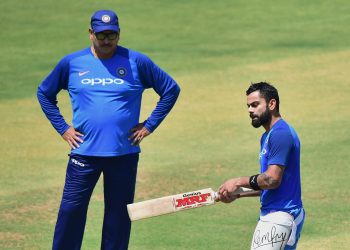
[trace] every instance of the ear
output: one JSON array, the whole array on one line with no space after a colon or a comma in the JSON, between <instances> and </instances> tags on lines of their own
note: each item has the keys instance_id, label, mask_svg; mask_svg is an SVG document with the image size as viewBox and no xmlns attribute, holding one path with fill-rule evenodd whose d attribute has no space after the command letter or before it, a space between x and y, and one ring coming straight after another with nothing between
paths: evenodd
<instances>
[{"instance_id":1,"label":"ear","mask_svg":"<svg viewBox=\"0 0 350 250\"><path fill-rule=\"evenodd\" d=\"M276 100L275 99L271 99L268 104L269 110L271 111L275 110L276 106Z\"/></svg>"},{"instance_id":2,"label":"ear","mask_svg":"<svg viewBox=\"0 0 350 250\"><path fill-rule=\"evenodd\" d=\"M93 31L90 27L88 30L89 34L89 38L92 42L93 40Z\"/></svg>"}]
</instances>

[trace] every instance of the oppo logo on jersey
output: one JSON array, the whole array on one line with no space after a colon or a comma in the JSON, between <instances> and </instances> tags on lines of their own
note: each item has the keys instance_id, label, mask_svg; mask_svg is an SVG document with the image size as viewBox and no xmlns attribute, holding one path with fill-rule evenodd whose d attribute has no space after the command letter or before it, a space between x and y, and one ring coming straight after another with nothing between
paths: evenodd
<instances>
[{"instance_id":1,"label":"oppo logo on jersey","mask_svg":"<svg viewBox=\"0 0 350 250\"><path fill-rule=\"evenodd\" d=\"M117 78L111 79L113 78L85 78L81 80L81 83L85 85L89 85L93 86L96 85L100 85L100 84L104 86L107 85L113 84L117 84L119 85L124 83L124 80Z\"/></svg>"}]
</instances>

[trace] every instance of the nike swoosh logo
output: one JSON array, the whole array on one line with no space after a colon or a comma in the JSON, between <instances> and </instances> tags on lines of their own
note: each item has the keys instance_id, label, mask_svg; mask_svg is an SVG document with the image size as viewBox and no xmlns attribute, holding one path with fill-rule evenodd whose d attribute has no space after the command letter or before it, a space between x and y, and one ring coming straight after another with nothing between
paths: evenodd
<instances>
[{"instance_id":1,"label":"nike swoosh logo","mask_svg":"<svg viewBox=\"0 0 350 250\"><path fill-rule=\"evenodd\" d=\"M90 72L91 71L83 71L85 72L81 72L77 73L80 75L78 76L82 76Z\"/></svg>"}]
</instances>

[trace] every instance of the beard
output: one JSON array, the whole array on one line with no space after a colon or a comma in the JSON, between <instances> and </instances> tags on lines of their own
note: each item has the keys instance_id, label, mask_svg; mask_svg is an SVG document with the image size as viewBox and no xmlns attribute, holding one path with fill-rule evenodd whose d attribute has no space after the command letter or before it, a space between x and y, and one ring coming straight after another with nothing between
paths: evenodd
<instances>
[{"instance_id":1,"label":"beard","mask_svg":"<svg viewBox=\"0 0 350 250\"><path fill-rule=\"evenodd\" d=\"M272 116L272 114L268 108L267 107L265 112L264 112L259 116L250 115L251 119L252 117L252 121L251 123L254 128L258 128L263 125L265 125L271 122Z\"/></svg>"}]
</instances>

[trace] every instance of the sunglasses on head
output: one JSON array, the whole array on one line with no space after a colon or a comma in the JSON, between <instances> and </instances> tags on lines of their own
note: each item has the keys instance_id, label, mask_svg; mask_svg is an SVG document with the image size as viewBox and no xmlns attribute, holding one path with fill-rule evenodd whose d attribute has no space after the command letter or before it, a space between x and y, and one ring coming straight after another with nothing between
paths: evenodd
<instances>
[{"instance_id":1,"label":"sunglasses on head","mask_svg":"<svg viewBox=\"0 0 350 250\"><path fill-rule=\"evenodd\" d=\"M94 31L94 34L97 40L104 40L106 38L109 40L114 40L118 37L118 33L117 32L107 33L100 32L96 33Z\"/></svg>"}]
</instances>

